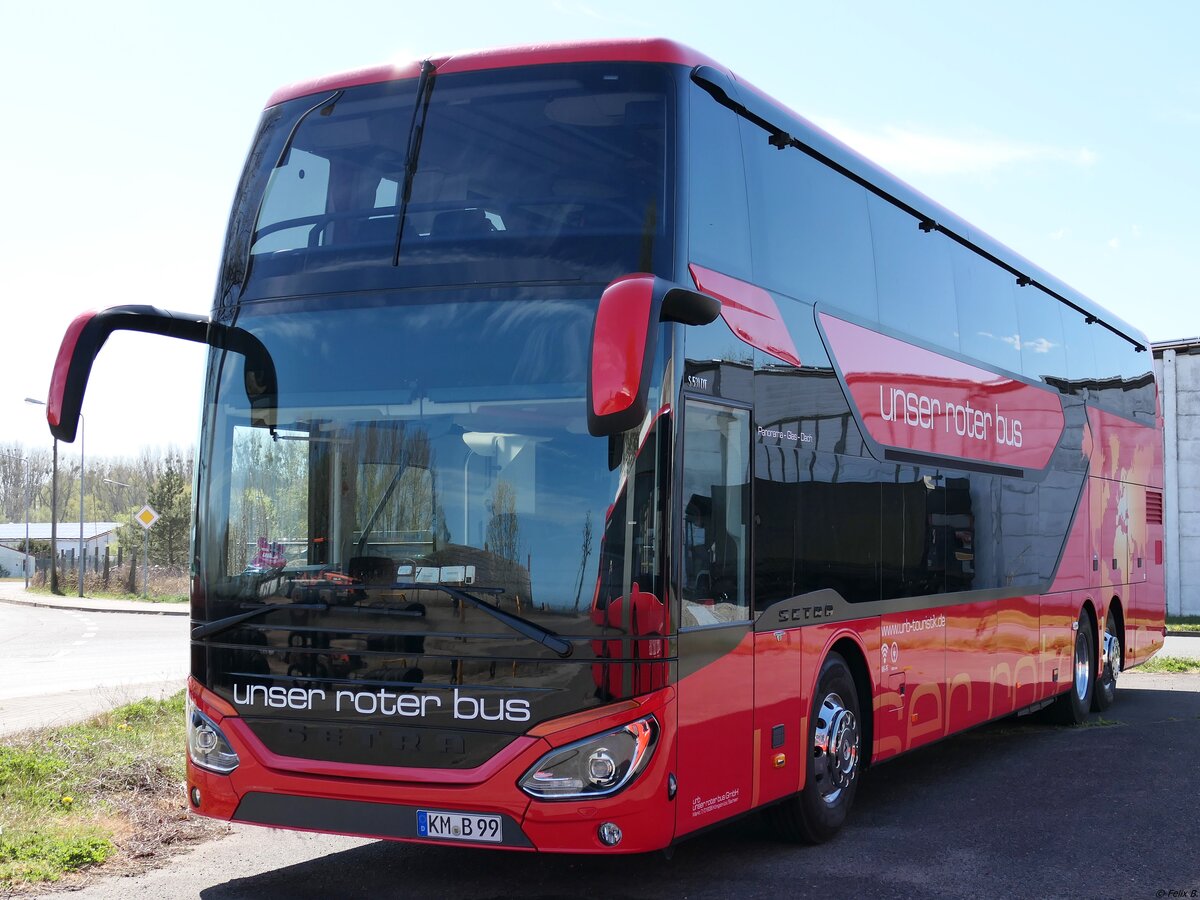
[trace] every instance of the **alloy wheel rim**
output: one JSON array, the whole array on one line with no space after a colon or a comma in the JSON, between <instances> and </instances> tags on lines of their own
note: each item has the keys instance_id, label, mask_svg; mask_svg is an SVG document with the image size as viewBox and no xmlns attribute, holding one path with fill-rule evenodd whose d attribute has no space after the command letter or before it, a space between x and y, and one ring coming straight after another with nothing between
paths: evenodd
<instances>
[{"instance_id":1,"label":"alloy wheel rim","mask_svg":"<svg viewBox=\"0 0 1200 900\"><path fill-rule=\"evenodd\" d=\"M1121 652L1120 641L1113 632L1106 631L1104 636L1105 656L1105 664L1109 680L1114 686L1122 671L1121 664Z\"/></svg>"},{"instance_id":2,"label":"alloy wheel rim","mask_svg":"<svg viewBox=\"0 0 1200 900\"><path fill-rule=\"evenodd\" d=\"M813 756L814 760L813 772L817 787L822 800L831 806L838 801L843 791L852 785L857 775L859 754L859 729L857 719L853 712L847 708L838 693L830 692L824 699L818 711L814 734Z\"/></svg>"},{"instance_id":3,"label":"alloy wheel rim","mask_svg":"<svg viewBox=\"0 0 1200 900\"><path fill-rule=\"evenodd\" d=\"M1081 632L1077 634L1075 651L1074 674L1075 691L1078 699L1082 701L1086 698L1090 677L1089 651L1085 635Z\"/></svg>"}]
</instances>

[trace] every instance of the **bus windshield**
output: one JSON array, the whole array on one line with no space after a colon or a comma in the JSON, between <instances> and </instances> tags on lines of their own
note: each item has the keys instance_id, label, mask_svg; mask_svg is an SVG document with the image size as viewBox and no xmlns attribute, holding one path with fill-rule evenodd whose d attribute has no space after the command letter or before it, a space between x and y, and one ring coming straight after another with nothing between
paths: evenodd
<instances>
[{"instance_id":1,"label":"bus windshield","mask_svg":"<svg viewBox=\"0 0 1200 900\"><path fill-rule=\"evenodd\" d=\"M631 270L664 273L671 259L668 123L672 121L671 79L665 66L588 63L449 74L356 87L293 99L267 111L252 153L246 178L235 204L225 266L224 287L242 286L242 299L374 286L585 280L602 281Z\"/></svg>"},{"instance_id":2,"label":"bus windshield","mask_svg":"<svg viewBox=\"0 0 1200 900\"><path fill-rule=\"evenodd\" d=\"M507 289L402 292L339 300L266 302L244 307L237 324L260 339L274 360L280 390L272 428L246 402L242 357L215 350L197 529L208 627L194 636L208 641L213 686L231 691L248 675L351 679L403 685L485 683L495 688L539 685L533 709L538 717L577 709L636 689L592 668L595 638L626 636L631 623L605 607L621 596L654 594L661 609L660 549L662 488L659 461L665 422L640 441L636 430L615 443L588 435L584 402L587 350L596 302L594 289ZM571 656L553 692L538 664ZM496 658L531 660L529 667L513 662L497 669ZM603 655L621 657L620 647L600 643ZM632 484L634 513L624 512ZM303 643L319 634L323 647Z\"/></svg>"}]
</instances>

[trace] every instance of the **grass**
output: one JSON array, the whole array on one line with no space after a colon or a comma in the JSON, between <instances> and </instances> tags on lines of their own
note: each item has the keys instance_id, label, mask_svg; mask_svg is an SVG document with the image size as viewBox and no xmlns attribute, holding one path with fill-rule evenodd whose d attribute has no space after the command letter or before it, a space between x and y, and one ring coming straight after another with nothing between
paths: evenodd
<instances>
[{"instance_id":1,"label":"grass","mask_svg":"<svg viewBox=\"0 0 1200 900\"><path fill-rule=\"evenodd\" d=\"M166 700L144 700L123 706L81 724L18 734L0 742L0 890L16 890L94 870L98 866L126 872L144 868L176 847L211 835L221 827L189 815L185 792L183 692Z\"/></svg>"},{"instance_id":2,"label":"grass","mask_svg":"<svg viewBox=\"0 0 1200 900\"><path fill-rule=\"evenodd\" d=\"M1200 659L1181 657L1163 656L1159 655L1146 662L1131 671L1142 673L1153 673L1186 674L1200 673Z\"/></svg>"},{"instance_id":3,"label":"grass","mask_svg":"<svg viewBox=\"0 0 1200 900\"><path fill-rule=\"evenodd\" d=\"M94 598L116 600L127 600L154 603L188 603L189 597L184 594L162 594L150 592L146 597L139 593L131 593L123 591L96 589L85 587L85 594L87 598ZM49 587L30 584L29 593L50 596L51 592ZM77 588L73 587L67 589L60 584L60 596L71 597L76 597Z\"/></svg>"},{"instance_id":4,"label":"grass","mask_svg":"<svg viewBox=\"0 0 1200 900\"><path fill-rule=\"evenodd\" d=\"M1167 616L1166 623L1169 631L1200 632L1200 616Z\"/></svg>"},{"instance_id":5,"label":"grass","mask_svg":"<svg viewBox=\"0 0 1200 900\"><path fill-rule=\"evenodd\" d=\"M141 567L136 570L139 592L131 593L121 588L126 582L127 570L123 567L119 569L114 567L110 572L107 586L102 574L89 572L85 576L85 593L87 597L120 600L144 600L154 603L169 603L186 602L190 599L187 574L174 574L152 567L150 573L148 597L143 597L140 591L141 581ZM78 586L75 572L69 569L59 573L59 589L61 595L70 597L77 596ZM50 595L48 579L44 572L39 572L31 582L29 589L31 593Z\"/></svg>"}]
</instances>

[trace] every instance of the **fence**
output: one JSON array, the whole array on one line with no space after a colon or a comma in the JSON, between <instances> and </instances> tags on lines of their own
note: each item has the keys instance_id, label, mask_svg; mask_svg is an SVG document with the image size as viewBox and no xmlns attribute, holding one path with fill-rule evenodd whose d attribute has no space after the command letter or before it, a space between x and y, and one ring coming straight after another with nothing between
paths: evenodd
<instances>
[{"instance_id":1,"label":"fence","mask_svg":"<svg viewBox=\"0 0 1200 900\"><path fill-rule=\"evenodd\" d=\"M114 554L107 548L86 554L83 560L84 593L122 593L135 594L144 592L142 581L142 562L140 554L125 554L119 546ZM187 566L166 566L154 564L149 566L149 594L186 597L189 591ZM60 590L69 593L77 591L80 566L75 549L59 551L56 566ZM37 587L46 587L50 577L50 555L34 557L34 567L31 573L31 584Z\"/></svg>"}]
</instances>

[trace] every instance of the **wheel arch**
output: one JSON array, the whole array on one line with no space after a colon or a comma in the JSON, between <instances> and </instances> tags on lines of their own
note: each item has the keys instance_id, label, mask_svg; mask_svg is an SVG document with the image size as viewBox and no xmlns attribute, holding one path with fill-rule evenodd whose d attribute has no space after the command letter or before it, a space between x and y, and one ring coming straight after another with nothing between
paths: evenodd
<instances>
[{"instance_id":1,"label":"wheel arch","mask_svg":"<svg viewBox=\"0 0 1200 900\"><path fill-rule=\"evenodd\" d=\"M1122 601L1115 593L1110 600L1107 612L1111 612L1115 616L1117 627L1120 632L1121 666L1123 671L1126 665L1126 655L1128 644L1127 625ZM1098 633L1103 647L1103 629L1098 629Z\"/></svg>"},{"instance_id":2,"label":"wheel arch","mask_svg":"<svg viewBox=\"0 0 1200 900\"><path fill-rule=\"evenodd\" d=\"M1098 613L1093 600L1091 597L1087 597L1081 606L1080 616L1087 616L1093 629L1093 637L1096 645L1093 649L1098 655L1102 640L1102 630L1099 625L1099 620Z\"/></svg>"},{"instance_id":3,"label":"wheel arch","mask_svg":"<svg viewBox=\"0 0 1200 900\"><path fill-rule=\"evenodd\" d=\"M859 642L849 635L843 635L836 640L826 649L825 658L831 653L838 653L845 661L850 670L855 686L860 713L860 726L862 733L861 761L864 768L869 767L872 759L874 720L873 688L871 675L864 651Z\"/></svg>"}]
</instances>

